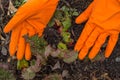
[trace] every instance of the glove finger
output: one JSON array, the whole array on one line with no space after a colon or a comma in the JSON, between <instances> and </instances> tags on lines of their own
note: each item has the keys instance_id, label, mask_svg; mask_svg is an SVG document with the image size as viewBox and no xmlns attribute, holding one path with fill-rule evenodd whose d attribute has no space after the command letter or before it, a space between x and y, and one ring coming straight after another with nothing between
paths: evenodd
<instances>
[{"instance_id":1,"label":"glove finger","mask_svg":"<svg viewBox=\"0 0 120 80\"><path fill-rule=\"evenodd\" d=\"M79 51L82 47L84 44L86 40L94 29L95 27L95 25L89 24L87 23L85 26L85 27L82 32L78 40L77 39L77 43L75 45L74 49L75 51Z\"/></svg>"},{"instance_id":2,"label":"glove finger","mask_svg":"<svg viewBox=\"0 0 120 80\"><path fill-rule=\"evenodd\" d=\"M18 27L12 30L11 38L10 41L9 48L10 56L13 56L15 53L17 49L19 38L21 30L21 27L18 26Z\"/></svg>"},{"instance_id":3,"label":"glove finger","mask_svg":"<svg viewBox=\"0 0 120 80\"><path fill-rule=\"evenodd\" d=\"M34 26L35 31L36 29L36 34L37 32L39 36L41 36L43 32L45 27L46 27L46 24L43 24L37 21L33 20L32 21L28 20L27 21L33 28Z\"/></svg>"},{"instance_id":4,"label":"glove finger","mask_svg":"<svg viewBox=\"0 0 120 80\"><path fill-rule=\"evenodd\" d=\"M29 30L31 29L27 30L30 31L28 33L29 37L30 37L36 34L36 31L33 29Z\"/></svg>"},{"instance_id":5,"label":"glove finger","mask_svg":"<svg viewBox=\"0 0 120 80\"><path fill-rule=\"evenodd\" d=\"M30 37L36 34L36 32L35 28L28 23L25 23L26 28L28 32L29 37Z\"/></svg>"},{"instance_id":6,"label":"glove finger","mask_svg":"<svg viewBox=\"0 0 120 80\"><path fill-rule=\"evenodd\" d=\"M5 34L6 33L10 31L18 24L22 22L29 17L30 17L35 14L37 13L35 12L38 12L41 8L42 10L42 6L46 4L45 3L49 0L28 0L28 2L27 2L19 8L15 15L13 17L5 27L4 30Z\"/></svg>"},{"instance_id":7,"label":"glove finger","mask_svg":"<svg viewBox=\"0 0 120 80\"><path fill-rule=\"evenodd\" d=\"M92 2L86 10L76 18L75 22L78 24L79 24L87 20L91 14L94 4L94 2Z\"/></svg>"},{"instance_id":8,"label":"glove finger","mask_svg":"<svg viewBox=\"0 0 120 80\"><path fill-rule=\"evenodd\" d=\"M111 54L118 40L119 36L119 32L115 32L114 30L113 34L110 35L108 43L106 49L105 53L105 57L108 58Z\"/></svg>"},{"instance_id":9,"label":"glove finger","mask_svg":"<svg viewBox=\"0 0 120 80\"><path fill-rule=\"evenodd\" d=\"M31 55L30 44L28 42L26 45L25 54L25 58L26 60L30 60L31 59Z\"/></svg>"},{"instance_id":10,"label":"glove finger","mask_svg":"<svg viewBox=\"0 0 120 80\"><path fill-rule=\"evenodd\" d=\"M93 59L97 54L99 51L101 47L104 43L109 34L107 33L103 33L105 34L101 34L95 43L95 44L89 54L89 59Z\"/></svg>"},{"instance_id":11,"label":"glove finger","mask_svg":"<svg viewBox=\"0 0 120 80\"><path fill-rule=\"evenodd\" d=\"M27 31L24 27L21 32L21 34L19 40L17 53L17 59L20 60L23 58L25 50L26 43L24 37L23 36L27 34Z\"/></svg>"},{"instance_id":12,"label":"glove finger","mask_svg":"<svg viewBox=\"0 0 120 80\"><path fill-rule=\"evenodd\" d=\"M82 60L84 59L87 54L89 50L94 44L94 43L99 35L101 31L101 29L96 27L87 40L83 46L79 54L79 59Z\"/></svg>"}]
</instances>

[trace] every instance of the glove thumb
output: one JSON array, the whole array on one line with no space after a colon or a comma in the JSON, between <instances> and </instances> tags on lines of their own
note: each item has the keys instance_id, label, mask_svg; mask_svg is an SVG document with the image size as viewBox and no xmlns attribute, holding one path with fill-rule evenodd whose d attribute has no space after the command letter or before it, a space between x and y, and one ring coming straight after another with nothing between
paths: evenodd
<instances>
[{"instance_id":1,"label":"glove thumb","mask_svg":"<svg viewBox=\"0 0 120 80\"><path fill-rule=\"evenodd\" d=\"M91 14L94 2L92 2L86 10L80 15L76 18L75 23L79 24L87 20Z\"/></svg>"}]
</instances>

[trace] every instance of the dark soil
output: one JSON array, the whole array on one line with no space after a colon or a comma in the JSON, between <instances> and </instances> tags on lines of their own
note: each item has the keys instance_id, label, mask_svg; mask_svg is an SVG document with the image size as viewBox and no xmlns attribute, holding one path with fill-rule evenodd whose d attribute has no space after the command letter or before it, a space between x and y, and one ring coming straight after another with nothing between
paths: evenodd
<instances>
[{"instance_id":1,"label":"dark soil","mask_svg":"<svg viewBox=\"0 0 120 80\"><path fill-rule=\"evenodd\" d=\"M40 72L37 73L35 79L32 80L41 80L47 75L53 73L57 73L62 74L63 71L66 70L68 71L68 76L64 77L63 80L120 80L120 37L119 40L110 58L106 59L103 58L99 60L91 61L87 59L83 60L84 61L77 60L70 64L65 63L61 60L57 58L49 57L48 62L47 60L47 65L43 66ZM80 13L84 11L88 6L91 2L93 0L66 0L70 5L72 7L77 9ZM59 35L60 34L56 32L54 28L49 28L45 30L45 34L48 35L47 38L45 38L48 42L49 40L49 44L54 45L56 45L59 41L61 39ZM77 40L81 32L84 27L85 23L78 25L74 23L75 17L73 17L73 24L69 30L70 33L71 31L72 36L71 36L74 40L75 41L74 44ZM2 19L0 22L2 21L2 25L1 23L0 26L2 30L3 28L3 26L9 21L10 17L11 16L7 16L6 17L5 12L3 16L0 16ZM23 80L20 77L20 71L15 70L16 66L15 64L11 64L12 68L9 69L12 69L17 78L17 80ZM6 55L2 54L0 56L0 61L3 63L7 62L7 61L9 54L7 53ZM58 60L60 63L60 69L52 70L52 68L57 62ZM0 44L0 50L0 52L3 46L8 49L8 45L9 41L7 41L7 43L1 46ZM103 54L105 49L105 47L102 47L101 49L101 53L99 54ZM10 34L7 34L7 35L2 32L2 34L4 37L5 38L9 35L10 37ZM65 4L61 2L60 1L59 7ZM49 31L53 30L52 33ZM0 42L1 44L2 40L0 40ZM74 46L73 44L73 46L70 47L73 48ZM50 33L52 34L49 34Z\"/></svg>"}]
</instances>

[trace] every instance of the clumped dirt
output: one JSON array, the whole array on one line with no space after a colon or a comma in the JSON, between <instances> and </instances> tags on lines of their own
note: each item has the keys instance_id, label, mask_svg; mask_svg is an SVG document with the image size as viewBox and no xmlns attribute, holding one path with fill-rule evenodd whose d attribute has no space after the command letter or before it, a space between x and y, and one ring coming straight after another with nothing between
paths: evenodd
<instances>
[{"instance_id":1,"label":"clumped dirt","mask_svg":"<svg viewBox=\"0 0 120 80\"><path fill-rule=\"evenodd\" d=\"M87 59L83 60L84 61L77 60L70 64L65 63L61 60L57 58L50 57L48 58L47 65L43 66L40 72L36 73L36 78L35 76L34 80L41 80L47 75L53 73L57 73L62 74L63 71L66 70L68 71L68 75L62 79L65 80L120 80L120 38L119 36L119 40L110 58L106 59L102 58L99 60L91 61ZM46 28L44 34L49 34L45 39L47 40L49 44L53 45L54 48L56 45L61 39L59 35L60 34L56 32L54 28ZM70 6L77 9L79 13L83 12L88 6L91 2L93 0L66 0L66 2L70 4ZM72 36L70 36L74 39L75 43L74 41L74 45L77 40L81 32L84 27L85 23L81 24L78 25L74 23L75 17L73 17L73 21L72 24L73 24L69 30L70 33L71 31ZM17 78L17 80L22 80L22 79L19 75L21 74L20 71L16 70L16 68L16 63L12 64L10 69L12 69L14 73ZM9 21L10 17L11 16L2 15L4 16L0 16L2 19L0 22L2 21L2 25L1 23L0 25L2 31L4 25ZM9 55L7 50L7 54L6 55L2 54L0 54L0 62L5 63L7 60ZM52 70L52 68L59 60L60 66L60 68L58 69ZM3 46L8 49L8 43L10 42L8 41L7 41L5 45L0 46L0 50L1 50ZM5 34L1 31L4 38L8 37L8 40L10 40L9 39L8 35L11 36L9 35L11 34L7 34L7 35ZM101 50L100 54L104 54L105 48L106 47L102 47ZM58 7L59 7L65 4L61 2L60 2ZM0 44L2 41L3 40L0 40ZM73 45L71 48L72 48L75 46ZM51 33L52 32L54 33ZM55 40L57 41L54 41Z\"/></svg>"}]
</instances>

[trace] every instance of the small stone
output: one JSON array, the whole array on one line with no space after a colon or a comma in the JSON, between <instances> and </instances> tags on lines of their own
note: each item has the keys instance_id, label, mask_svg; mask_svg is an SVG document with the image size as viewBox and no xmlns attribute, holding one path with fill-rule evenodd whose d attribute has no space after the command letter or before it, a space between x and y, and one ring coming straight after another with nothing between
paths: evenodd
<instances>
[{"instance_id":1,"label":"small stone","mask_svg":"<svg viewBox=\"0 0 120 80\"><path fill-rule=\"evenodd\" d=\"M116 57L115 61L118 62L120 62L120 56L118 57Z\"/></svg>"}]
</instances>

